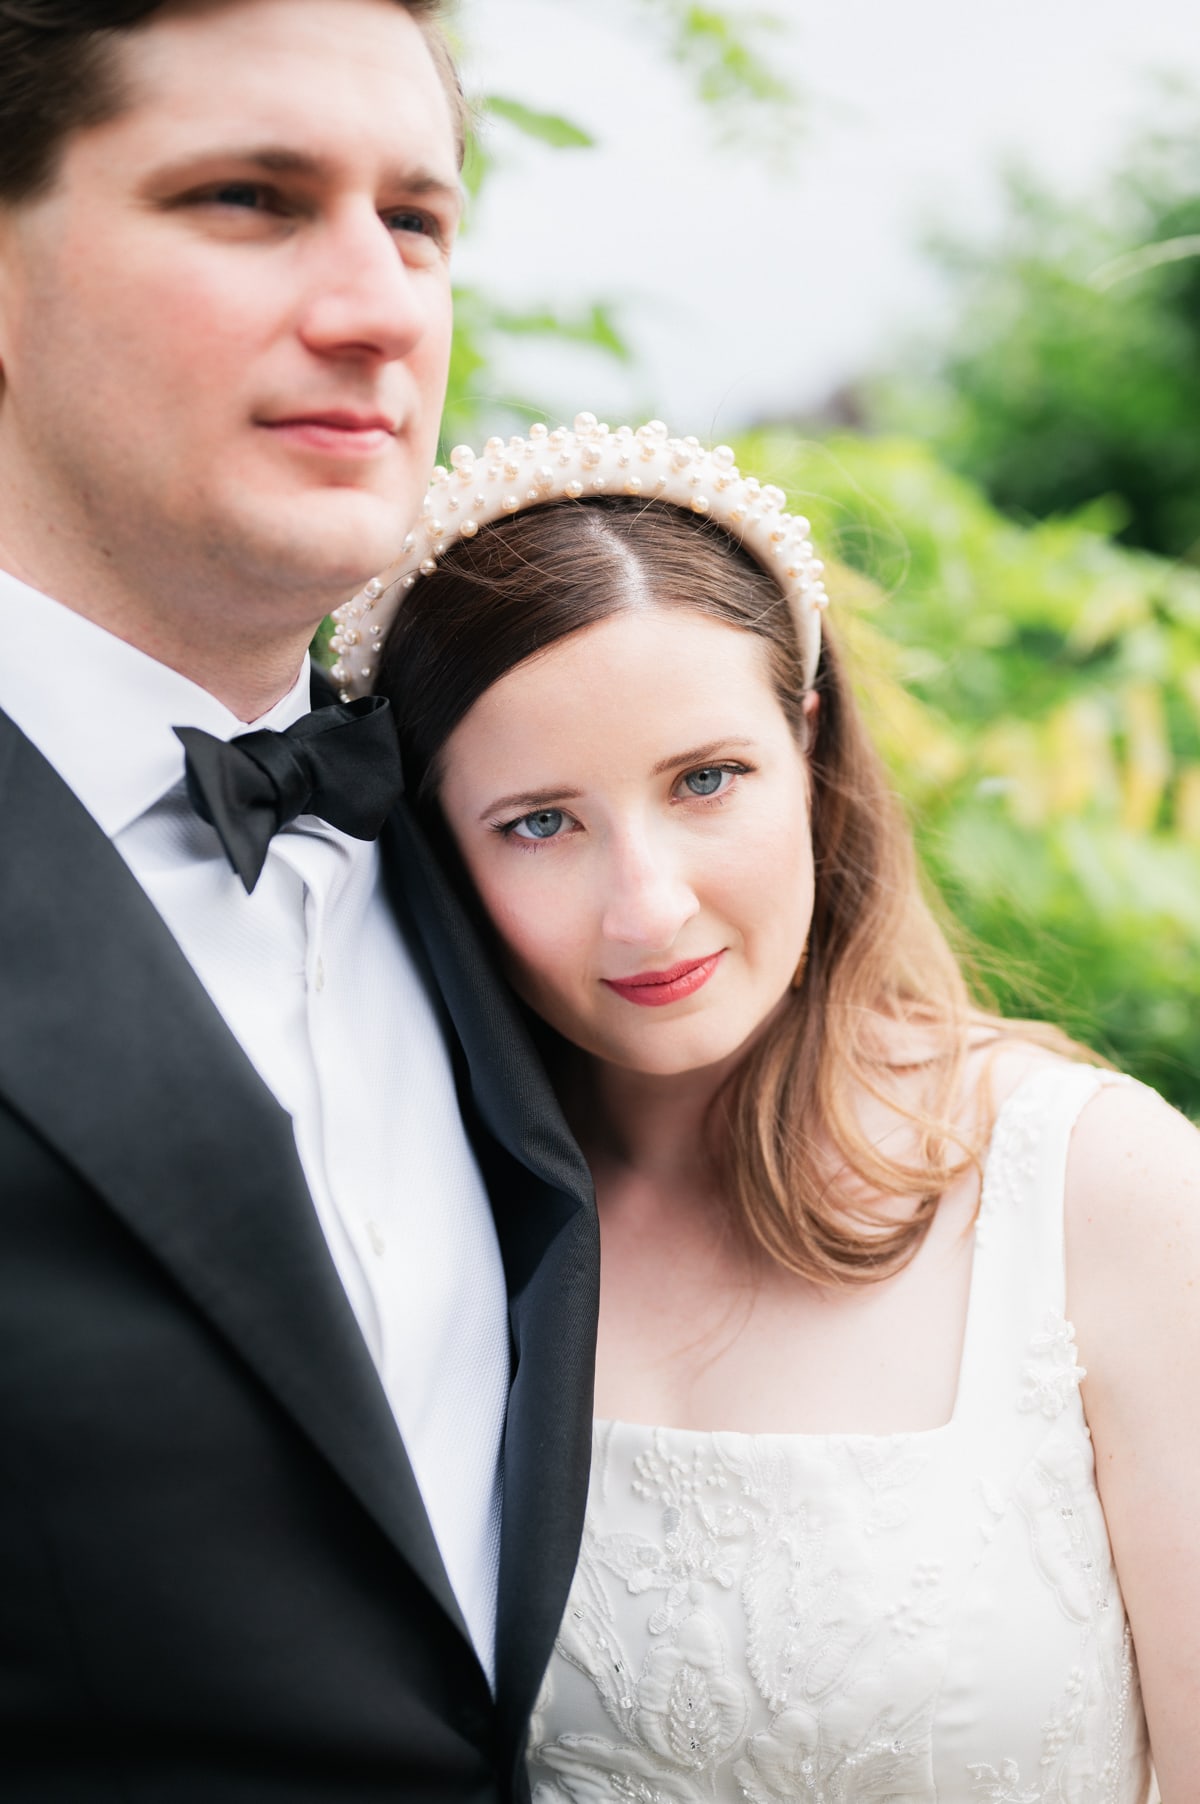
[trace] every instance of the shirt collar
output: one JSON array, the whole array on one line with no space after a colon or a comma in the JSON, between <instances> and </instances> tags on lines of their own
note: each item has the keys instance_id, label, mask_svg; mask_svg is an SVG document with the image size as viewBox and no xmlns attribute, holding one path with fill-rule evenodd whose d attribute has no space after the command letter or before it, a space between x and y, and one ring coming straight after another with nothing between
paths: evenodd
<instances>
[{"instance_id":1,"label":"shirt collar","mask_svg":"<svg viewBox=\"0 0 1200 1804\"><path fill-rule=\"evenodd\" d=\"M172 730L176 725L199 728L223 740L262 726L282 730L311 710L307 661L291 690L260 719L245 724L201 686L0 569L0 706L54 767L110 839L119 834L183 778L184 749Z\"/></svg>"}]
</instances>

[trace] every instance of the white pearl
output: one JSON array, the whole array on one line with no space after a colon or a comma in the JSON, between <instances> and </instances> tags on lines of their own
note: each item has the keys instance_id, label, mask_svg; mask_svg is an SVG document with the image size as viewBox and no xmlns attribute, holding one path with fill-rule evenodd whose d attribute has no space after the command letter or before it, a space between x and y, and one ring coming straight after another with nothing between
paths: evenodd
<instances>
[{"instance_id":1,"label":"white pearl","mask_svg":"<svg viewBox=\"0 0 1200 1804\"><path fill-rule=\"evenodd\" d=\"M506 512L515 512L521 507L520 498L515 495L509 495L504 497L502 504L503 508Z\"/></svg>"},{"instance_id":2,"label":"white pearl","mask_svg":"<svg viewBox=\"0 0 1200 1804\"><path fill-rule=\"evenodd\" d=\"M581 436L594 432L598 424L597 418L593 413L584 411L576 415L574 422L574 430L577 435Z\"/></svg>"},{"instance_id":3,"label":"white pearl","mask_svg":"<svg viewBox=\"0 0 1200 1804\"><path fill-rule=\"evenodd\" d=\"M581 497L584 491L582 483L577 480L573 480L568 482L565 488L565 493L569 498L577 499Z\"/></svg>"},{"instance_id":4,"label":"white pearl","mask_svg":"<svg viewBox=\"0 0 1200 1804\"><path fill-rule=\"evenodd\" d=\"M377 599L383 592L384 585L379 578L371 578L364 587L364 594L372 600Z\"/></svg>"},{"instance_id":5,"label":"white pearl","mask_svg":"<svg viewBox=\"0 0 1200 1804\"><path fill-rule=\"evenodd\" d=\"M479 530L478 522L473 519L469 518L463 521L461 529L461 536L467 539L471 539L475 537Z\"/></svg>"},{"instance_id":6,"label":"white pearl","mask_svg":"<svg viewBox=\"0 0 1200 1804\"><path fill-rule=\"evenodd\" d=\"M436 569L436 560L432 557L427 557L420 562L419 568L421 573L427 575L432 574Z\"/></svg>"}]
</instances>

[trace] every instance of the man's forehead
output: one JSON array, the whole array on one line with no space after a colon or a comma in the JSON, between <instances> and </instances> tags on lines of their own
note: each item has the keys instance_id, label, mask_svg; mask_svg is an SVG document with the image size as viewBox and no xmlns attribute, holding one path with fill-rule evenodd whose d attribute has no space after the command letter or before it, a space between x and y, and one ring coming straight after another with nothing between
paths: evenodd
<instances>
[{"instance_id":1,"label":"man's forehead","mask_svg":"<svg viewBox=\"0 0 1200 1804\"><path fill-rule=\"evenodd\" d=\"M182 161L211 147L244 148L260 159L315 175L327 174L348 145L364 144L395 165L388 175L410 185L457 191L457 146L454 121L442 77L417 22L397 0L215 0L209 4L170 5L119 42L118 54L125 92L122 116L129 126L149 125L162 136L162 158Z\"/></svg>"}]
</instances>

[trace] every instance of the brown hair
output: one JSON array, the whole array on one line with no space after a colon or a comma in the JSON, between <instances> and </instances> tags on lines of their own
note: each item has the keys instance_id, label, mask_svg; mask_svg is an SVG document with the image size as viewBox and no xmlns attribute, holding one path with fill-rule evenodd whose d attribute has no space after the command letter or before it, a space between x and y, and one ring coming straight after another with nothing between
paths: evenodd
<instances>
[{"instance_id":1,"label":"brown hair","mask_svg":"<svg viewBox=\"0 0 1200 1804\"><path fill-rule=\"evenodd\" d=\"M718 1180L744 1233L781 1265L822 1284L870 1281L891 1274L914 1256L946 1186L977 1159L977 1149L951 1121L969 1035L998 1038L1018 1028L973 1008L959 965L922 894L909 829L858 711L833 634L826 631L816 673L807 681L794 619L774 580L719 527L663 503L605 497L533 508L455 543L404 600L384 647L378 686L396 708L409 788L421 809L435 811L442 749L460 719L503 673L564 637L631 606L682 607L760 637L777 697L801 744L806 734L804 695L814 686L820 699L808 751L816 893L803 973L783 1009L725 1083L710 1120ZM854 1104L864 1093L886 1102L916 1129L916 1152L908 1160L884 1151L869 1139ZM880 1226L865 1204L879 1195L909 1200L914 1207L899 1225ZM916 1071L924 1078L920 1107L897 1096L899 1074ZM1034 1036L1062 1050L1075 1050L1052 1029L1034 1029Z\"/></svg>"},{"instance_id":2,"label":"brown hair","mask_svg":"<svg viewBox=\"0 0 1200 1804\"><path fill-rule=\"evenodd\" d=\"M167 0L0 0L0 203L13 204L36 197L53 183L64 141L75 132L118 116L126 102L113 49L121 36L146 23ZM454 59L441 24L443 0L396 0L419 24L449 98L461 166L465 143L467 111Z\"/></svg>"}]
</instances>

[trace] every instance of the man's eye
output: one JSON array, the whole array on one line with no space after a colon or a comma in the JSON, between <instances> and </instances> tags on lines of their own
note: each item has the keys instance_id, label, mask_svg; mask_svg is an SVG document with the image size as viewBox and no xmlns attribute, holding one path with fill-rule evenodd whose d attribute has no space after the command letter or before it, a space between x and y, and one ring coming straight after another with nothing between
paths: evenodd
<instances>
[{"instance_id":1,"label":"man's eye","mask_svg":"<svg viewBox=\"0 0 1200 1804\"><path fill-rule=\"evenodd\" d=\"M682 779L685 789L695 796L705 798L720 794L734 774L726 767L706 767L686 774Z\"/></svg>"},{"instance_id":2,"label":"man's eye","mask_svg":"<svg viewBox=\"0 0 1200 1804\"><path fill-rule=\"evenodd\" d=\"M512 824L509 830L514 836L524 839L542 840L551 839L558 835L565 823L565 815L561 810L548 809L531 813L519 819Z\"/></svg>"},{"instance_id":3,"label":"man's eye","mask_svg":"<svg viewBox=\"0 0 1200 1804\"><path fill-rule=\"evenodd\" d=\"M397 232L427 236L436 236L434 225L427 214L409 209L398 209L384 214L383 218L389 229Z\"/></svg>"},{"instance_id":4,"label":"man's eye","mask_svg":"<svg viewBox=\"0 0 1200 1804\"><path fill-rule=\"evenodd\" d=\"M209 198L218 205L255 210L260 210L267 205L268 198L264 189L255 183L245 182L229 182L209 191Z\"/></svg>"}]
</instances>

